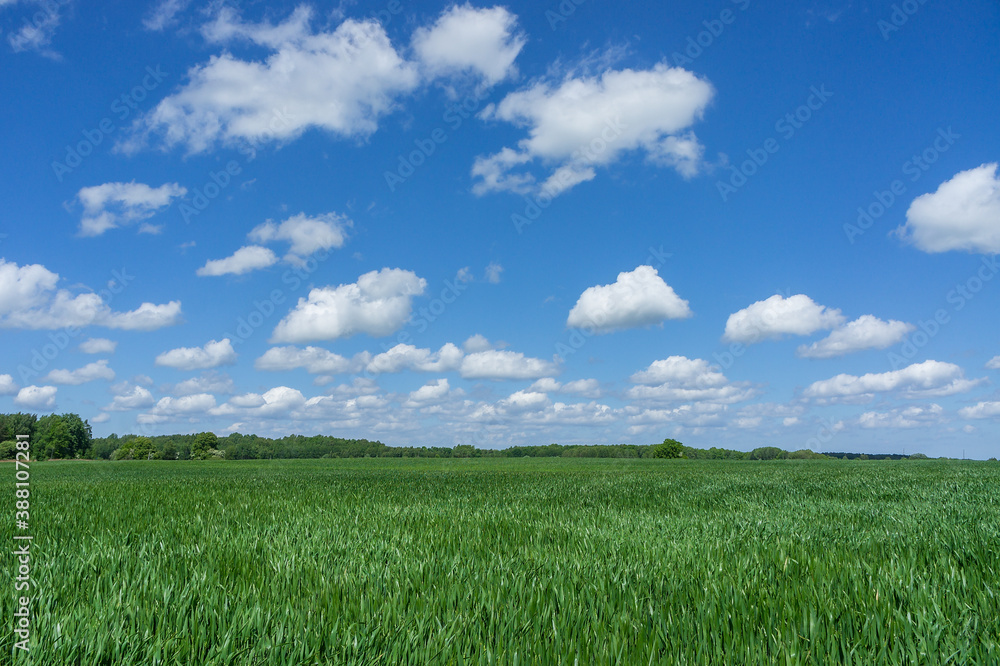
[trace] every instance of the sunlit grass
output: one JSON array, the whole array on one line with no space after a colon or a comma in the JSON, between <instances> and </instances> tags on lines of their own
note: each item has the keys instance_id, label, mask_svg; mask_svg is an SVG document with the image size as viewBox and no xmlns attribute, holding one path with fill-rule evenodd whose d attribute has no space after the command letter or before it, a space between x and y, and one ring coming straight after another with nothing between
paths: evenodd
<instances>
[{"instance_id":1,"label":"sunlit grass","mask_svg":"<svg viewBox=\"0 0 1000 666\"><path fill-rule=\"evenodd\" d=\"M790 461L773 463L635 460L373 460L32 464L33 604L32 656L36 664L118 664L735 663L1000 663L1000 601L997 597L1000 539L1000 465L990 463ZM2 597L3 617L12 617L13 583ZM13 636L3 631L0 655L10 655ZM11 520L1 533L11 544Z\"/></svg>"}]
</instances>

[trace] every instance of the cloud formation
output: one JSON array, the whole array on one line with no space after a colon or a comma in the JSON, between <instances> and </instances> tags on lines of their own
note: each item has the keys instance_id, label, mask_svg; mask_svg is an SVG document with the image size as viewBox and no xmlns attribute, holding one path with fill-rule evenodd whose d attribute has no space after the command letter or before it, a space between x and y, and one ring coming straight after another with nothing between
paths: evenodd
<instances>
[{"instance_id":1,"label":"cloud formation","mask_svg":"<svg viewBox=\"0 0 1000 666\"><path fill-rule=\"evenodd\" d=\"M630 272L620 272L615 283L590 287L583 292L569 314L566 325L572 328L586 328L600 334L661 323L668 319L682 319L692 316L688 302L680 298L674 291L658 274L655 268L643 265Z\"/></svg>"}]
</instances>

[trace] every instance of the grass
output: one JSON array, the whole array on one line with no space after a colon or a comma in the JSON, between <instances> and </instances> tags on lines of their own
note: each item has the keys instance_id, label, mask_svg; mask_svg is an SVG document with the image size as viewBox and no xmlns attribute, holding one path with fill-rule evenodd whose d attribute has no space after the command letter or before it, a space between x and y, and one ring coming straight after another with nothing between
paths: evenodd
<instances>
[{"instance_id":1,"label":"grass","mask_svg":"<svg viewBox=\"0 0 1000 666\"><path fill-rule=\"evenodd\" d=\"M994 463L793 461L767 463L695 461L530 459L412 460L364 459L225 462L47 463L32 464L33 624L31 655L35 664L588 664L611 663L747 664L1000 663L1000 466ZM0 662L11 654L12 633L5 629L0 640ZM14 612L12 584L0 607L6 619ZM2 536L11 544L11 521L3 521ZM0 466L13 487L13 465Z\"/></svg>"}]
</instances>

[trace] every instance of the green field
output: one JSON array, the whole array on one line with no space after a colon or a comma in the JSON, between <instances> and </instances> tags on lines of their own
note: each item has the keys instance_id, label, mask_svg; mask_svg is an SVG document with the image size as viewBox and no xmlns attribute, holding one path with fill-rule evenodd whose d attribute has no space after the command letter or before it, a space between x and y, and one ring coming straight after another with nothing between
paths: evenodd
<instances>
[{"instance_id":1,"label":"green field","mask_svg":"<svg viewBox=\"0 0 1000 666\"><path fill-rule=\"evenodd\" d=\"M1000 663L1000 464L975 462L709 461L518 459L411 460L363 459L230 462L32 463L31 527L33 542L33 664L552 664ZM13 582L2 596L3 617L12 617ZM0 659L11 655L12 633L4 629ZM1 471L13 497L13 465L3 464ZM6 543L12 543L12 520L1 530Z\"/></svg>"}]
</instances>

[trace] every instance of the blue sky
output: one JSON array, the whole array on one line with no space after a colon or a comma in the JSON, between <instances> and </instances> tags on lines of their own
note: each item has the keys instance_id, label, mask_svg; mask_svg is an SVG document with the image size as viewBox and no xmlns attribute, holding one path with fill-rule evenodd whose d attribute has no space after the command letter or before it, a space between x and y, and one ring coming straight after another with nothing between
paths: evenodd
<instances>
[{"instance_id":1,"label":"blue sky","mask_svg":"<svg viewBox=\"0 0 1000 666\"><path fill-rule=\"evenodd\" d=\"M657 442L671 436L698 447L801 449L995 456L1000 417L997 254L1000 250L1000 135L997 130L1000 7L993 3L818 2L787 9L744 0L691 5L578 3L210 3L179 0L94 5L73 0L0 2L4 214L0 242L0 325L4 339L0 410L80 412L100 434L193 432L324 433L415 445Z\"/></svg>"}]
</instances>

